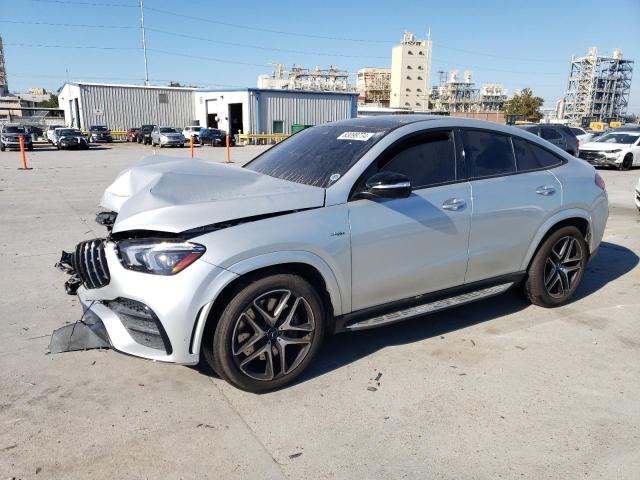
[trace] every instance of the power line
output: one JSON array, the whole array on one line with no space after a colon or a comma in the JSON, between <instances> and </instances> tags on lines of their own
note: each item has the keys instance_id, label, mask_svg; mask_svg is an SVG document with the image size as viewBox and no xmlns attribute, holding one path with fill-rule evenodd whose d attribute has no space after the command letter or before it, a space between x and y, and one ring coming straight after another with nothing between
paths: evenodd
<instances>
[{"instance_id":1,"label":"power line","mask_svg":"<svg viewBox=\"0 0 640 480\"><path fill-rule=\"evenodd\" d=\"M59 45L37 44L13 43L4 43L4 45L19 47L32 48L69 49L86 49L109 50L141 50L141 47L113 47L101 46L79 45Z\"/></svg>"},{"instance_id":2,"label":"power line","mask_svg":"<svg viewBox=\"0 0 640 480\"><path fill-rule=\"evenodd\" d=\"M210 42L215 44L257 49L265 51L274 51L288 53L293 53L305 55L312 55L327 56L347 58L365 58L388 59L388 56L349 55L347 54L324 52L299 50L267 47L256 45L215 40L208 38L172 32L154 28L147 27L147 30L167 35L202 41Z\"/></svg>"},{"instance_id":3,"label":"power line","mask_svg":"<svg viewBox=\"0 0 640 480\"><path fill-rule=\"evenodd\" d=\"M8 20L0 20L0 23L18 24L27 25L55 26L58 27L70 27L91 28L114 29L138 29L138 26L105 25L87 24L54 23L50 22L30 21Z\"/></svg>"},{"instance_id":4,"label":"power line","mask_svg":"<svg viewBox=\"0 0 640 480\"><path fill-rule=\"evenodd\" d=\"M139 6L134 4L122 3L109 3L97 2L83 1L61 0L30 0L33 2L47 3L51 3L69 5L86 6L109 7L137 8Z\"/></svg>"}]
</instances>

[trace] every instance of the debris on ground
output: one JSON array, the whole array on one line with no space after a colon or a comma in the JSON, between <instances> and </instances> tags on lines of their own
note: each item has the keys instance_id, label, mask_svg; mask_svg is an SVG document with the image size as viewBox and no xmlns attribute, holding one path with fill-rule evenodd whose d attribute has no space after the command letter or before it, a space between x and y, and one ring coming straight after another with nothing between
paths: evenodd
<instances>
[{"instance_id":1,"label":"debris on ground","mask_svg":"<svg viewBox=\"0 0 640 480\"><path fill-rule=\"evenodd\" d=\"M292 459L299 457L304 453L301 452L297 452L299 453L296 453L289 455L289 458Z\"/></svg>"},{"instance_id":2,"label":"debris on ground","mask_svg":"<svg viewBox=\"0 0 640 480\"><path fill-rule=\"evenodd\" d=\"M366 388L368 389L366 390L374 392L378 390L376 389L378 388L370 386Z\"/></svg>"}]
</instances>

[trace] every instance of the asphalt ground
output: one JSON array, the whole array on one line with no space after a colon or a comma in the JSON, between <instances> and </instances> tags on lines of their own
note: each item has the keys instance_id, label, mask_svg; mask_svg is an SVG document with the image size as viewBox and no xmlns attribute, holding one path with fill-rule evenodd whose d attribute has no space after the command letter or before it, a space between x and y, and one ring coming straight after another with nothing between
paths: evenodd
<instances>
[{"instance_id":1,"label":"asphalt ground","mask_svg":"<svg viewBox=\"0 0 640 480\"><path fill-rule=\"evenodd\" d=\"M297 384L271 394L252 395L233 388L203 368L168 365L133 358L109 350L47 354L51 331L80 317L78 301L63 292L64 275L53 268L62 250L105 233L94 221L101 193L118 172L152 150L138 144L93 145L91 151L60 151L41 145L27 155L31 171L19 171L19 152L0 153L0 459L0 478L138 479L143 478L316 478L417 478L424 479L567 478L640 479L640 228L640 216L633 202L633 190L640 171L601 170L610 194L610 216L603 244L592 262L574 301L562 308L547 310L527 304L517 291L448 311L365 332L342 334L328 339L315 363ZM231 160L241 165L266 147L233 147ZM198 147L195 155L210 161L225 161L224 148ZM188 148L162 150L162 154L188 156Z\"/></svg>"}]
</instances>

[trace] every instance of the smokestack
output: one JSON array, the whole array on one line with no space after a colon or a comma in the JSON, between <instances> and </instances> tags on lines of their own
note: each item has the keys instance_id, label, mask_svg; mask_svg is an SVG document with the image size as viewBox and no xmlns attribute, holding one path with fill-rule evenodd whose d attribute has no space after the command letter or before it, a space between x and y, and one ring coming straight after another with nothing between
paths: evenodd
<instances>
[{"instance_id":1,"label":"smokestack","mask_svg":"<svg viewBox=\"0 0 640 480\"><path fill-rule=\"evenodd\" d=\"M5 96L9 94L8 85L7 83L6 72L4 57L4 51L3 47L2 38L0 34L0 96Z\"/></svg>"}]
</instances>

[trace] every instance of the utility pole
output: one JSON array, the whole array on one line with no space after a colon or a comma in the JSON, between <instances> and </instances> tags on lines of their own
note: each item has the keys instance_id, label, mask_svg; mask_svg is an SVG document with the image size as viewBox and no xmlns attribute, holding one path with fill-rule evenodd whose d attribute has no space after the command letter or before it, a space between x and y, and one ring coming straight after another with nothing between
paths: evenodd
<instances>
[{"instance_id":1,"label":"utility pole","mask_svg":"<svg viewBox=\"0 0 640 480\"><path fill-rule=\"evenodd\" d=\"M144 60L145 81L145 85L149 86L148 65L147 59L146 42L145 30L144 21L144 0L140 0L141 27L142 37L142 41Z\"/></svg>"}]
</instances>

